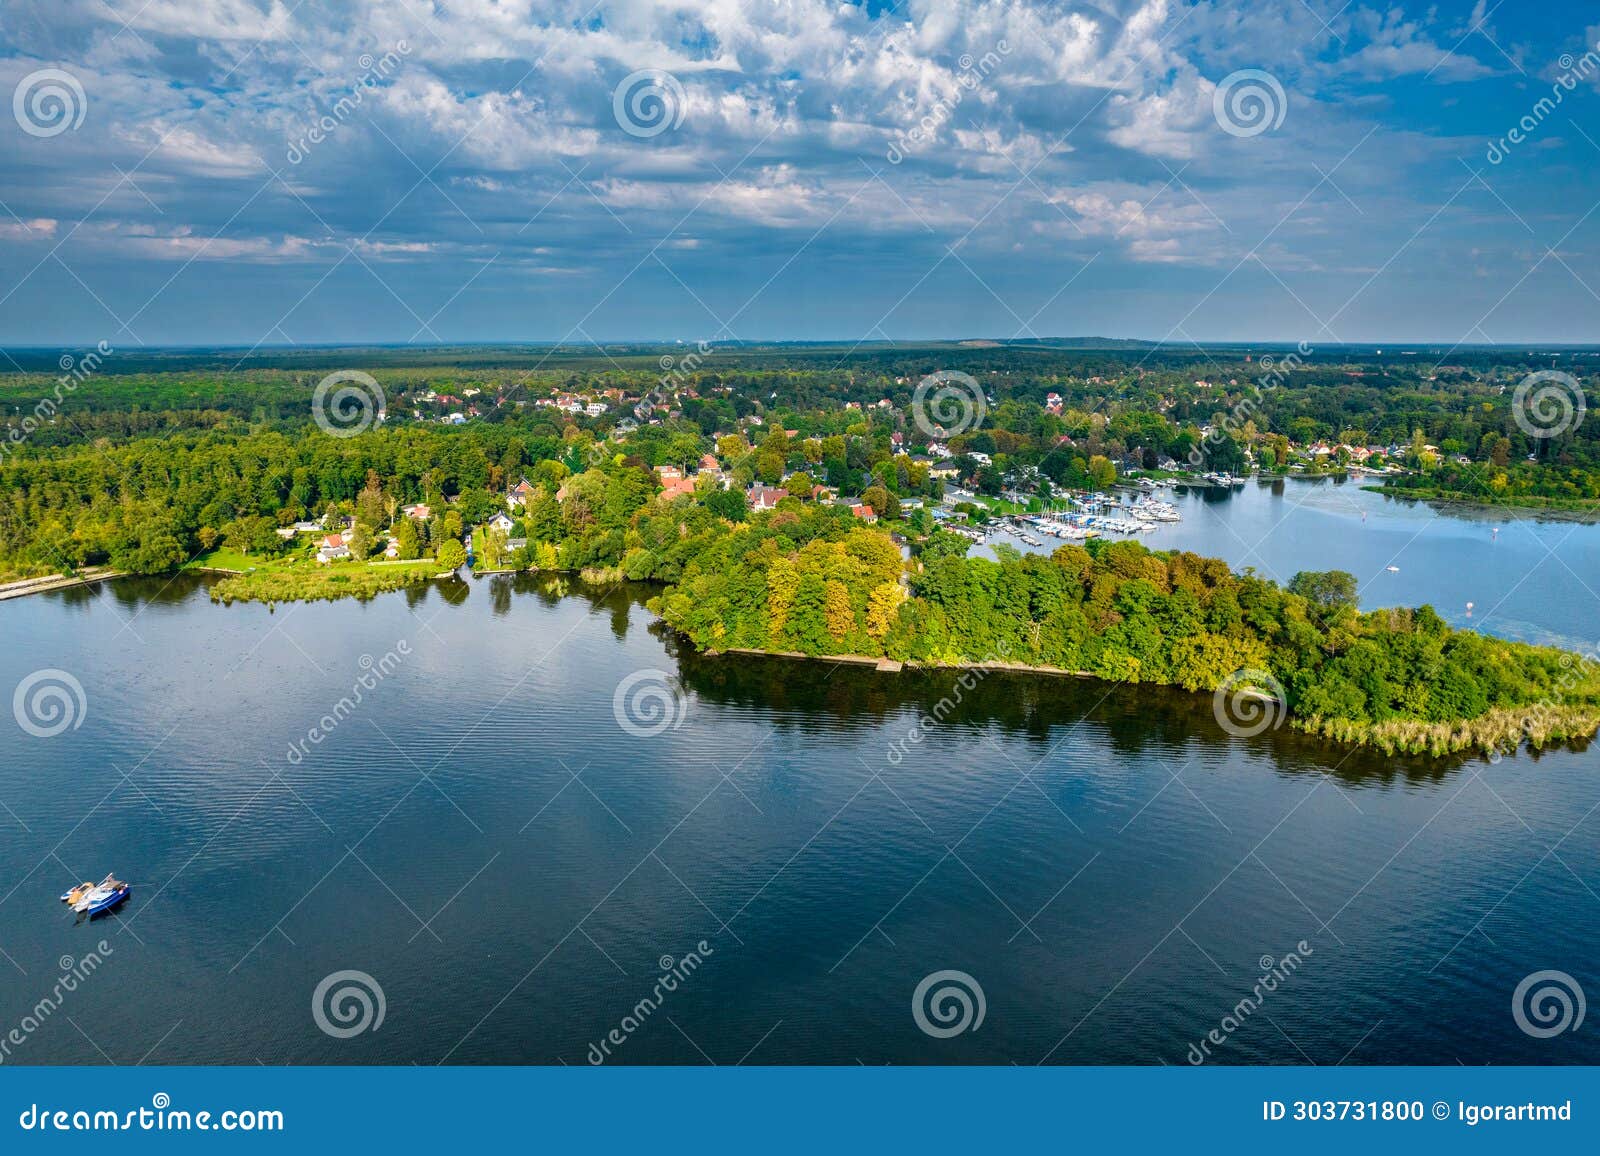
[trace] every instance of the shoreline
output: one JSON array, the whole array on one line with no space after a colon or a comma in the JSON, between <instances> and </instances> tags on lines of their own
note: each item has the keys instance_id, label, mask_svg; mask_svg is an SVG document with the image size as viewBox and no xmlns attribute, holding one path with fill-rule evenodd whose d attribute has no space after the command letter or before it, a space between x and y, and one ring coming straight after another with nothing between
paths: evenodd
<instances>
[{"instance_id":1,"label":"shoreline","mask_svg":"<svg viewBox=\"0 0 1600 1156\"><path fill-rule=\"evenodd\" d=\"M1525 708L1494 708L1475 718L1430 724L1419 720L1393 720L1377 723L1294 715L1284 707L1280 723L1314 740L1337 747L1372 750L1390 756L1444 758L1454 755L1474 754L1494 762L1525 747L1534 752L1556 747L1580 748L1600 735L1600 708L1556 706L1552 709L1535 704ZM734 648L698 651L699 656L714 659L734 656L844 664L873 669L877 673L926 673L944 670L1077 678L1117 686L1151 686L1201 697L1215 694L1217 689L1189 691L1179 684L1113 682L1087 671L1011 662L905 662L863 655L807 655L800 652ZM694 645L687 635L658 617L687 646Z\"/></svg>"},{"instance_id":2,"label":"shoreline","mask_svg":"<svg viewBox=\"0 0 1600 1156\"><path fill-rule=\"evenodd\" d=\"M1508 518L1532 518L1563 522L1588 522L1600 516L1600 501L1583 504L1570 504L1545 506L1514 503L1492 503L1475 500L1447 491L1428 490L1412 492L1380 485L1360 487L1365 491L1378 494L1387 498L1419 502L1444 511L1454 510L1485 513L1496 512Z\"/></svg>"},{"instance_id":3,"label":"shoreline","mask_svg":"<svg viewBox=\"0 0 1600 1156\"><path fill-rule=\"evenodd\" d=\"M97 584L104 581L127 576L123 573L102 567L92 567L75 576L58 574L18 580L0 585L0 602L36 594Z\"/></svg>"},{"instance_id":4,"label":"shoreline","mask_svg":"<svg viewBox=\"0 0 1600 1156\"><path fill-rule=\"evenodd\" d=\"M1414 720L1392 720L1380 723L1292 715L1285 707L1281 721L1297 732L1337 747L1369 749L1387 754L1441 758L1473 752L1494 762L1527 746L1530 751L1591 742L1600 732L1600 708L1559 706L1552 712L1535 703L1525 708L1495 708L1476 718L1430 723ZM1182 685L1165 683L1131 684L1109 680L1087 671L1007 661L929 662L850 653L810 655L797 651L777 651L752 648L699 649L688 635L651 608L648 613L703 658L738 657L822 662L868 669L880 674L925 673L945 670L1083 679L1122 685L1147 685L1184 692ZM362 602L384 593L398 593L409 585L459 576L459 572L416 576L412 581L368 591L320 591L307 597L279 599L212 590L213 603L339 600L351 596ZM0 586L0 598L97 582L126 575L109 572L47 585L60 577L28 580L29 589L9 594ZM586 568L578 570L537 570L492 572L567 575L596 586L624 580L609 569ZM1214 689L1186 691L1197 697L1216 693ZM1542 711L1547 717L1536 726L1532 716ZM646 581L647 585L665 588L665 584Z\"/></svg>"}]
</instances>

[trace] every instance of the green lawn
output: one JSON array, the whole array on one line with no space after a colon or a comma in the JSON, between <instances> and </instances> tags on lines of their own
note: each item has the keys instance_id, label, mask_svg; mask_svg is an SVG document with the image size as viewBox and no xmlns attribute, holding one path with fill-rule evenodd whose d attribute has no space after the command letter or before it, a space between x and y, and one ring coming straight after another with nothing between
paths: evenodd
<instances>
[{"instance_id":1,"label":"green lawn","mask_svg":"<svg viewBox=\"0 0 1600 1156\"><path fill-rule=\"evenodd\" d=\"M209 569L242 572L261 570L283 570L306 565L315 565L313 554L302 550L289 554L270 558L259 555L245 555L237 551L221 547L197 556L185 564L184 569L199 570Z\"/></svg>"}]
</instances>

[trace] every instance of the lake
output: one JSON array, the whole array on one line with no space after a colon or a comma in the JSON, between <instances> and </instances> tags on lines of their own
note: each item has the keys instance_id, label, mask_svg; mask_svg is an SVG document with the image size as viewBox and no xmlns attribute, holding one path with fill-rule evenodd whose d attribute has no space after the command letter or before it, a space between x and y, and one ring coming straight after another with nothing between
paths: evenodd
<instances>
[{"instance_id":1,"label":"lake","mask_svg":"<svg viewBox=\"0 0 1600 1156\"><path fill-rule=\"evenodd\" d=\"M135 580L0 603L0 690L37 678L0 755L0 1039L15 1025L5 1063L1040 1063L1186 1064L1198 1056L1220 1063L1600 1063L1595 1024L1564 1032L1550 983L1600 990L1600 749L1437 762L1346 752L1276 728L1245 740L1219 729L1207 696L1062 679L882 674L849 666L685 654L642 605L650 590L525 577L452 582L356 602L220 607L192 577ZM1267 573L1339 565L1358 572L1365 604L1432 599L1454 622L1474 598L1474 626L1545 636L1592 635L1596 606L1568 568L1594 575L1595 528L1506 521L1496 543L1483 523L1319 486L1262 542L1256 532L1301 495L1292 484L1212 502L1145 540L1255 561ZM86 925L56 900L69 885L115 871L134 888L119 912ZM57 988L93 952L95 971ZM65 687L53 716L39 689Z\"/></svg>"},{"instance_id":2,"label":"lake","mask_svg":"<svg viewBox=\"0 0 1600 1156\"><path fill-rule=\"evenodd\" d=\"M1248 568L1284 584L1299 570L1345 569L1357 576L1362 607L1431 604L1452 625L1525 641L1591 651L1600 643L1600 538L1592 516L1587 521L1509 515L1504 511L1457 507L1443 509L1416 500L1391 497L1363 488L1371 479L1320 479L1250 482L1240 489L1157 490L1156 496L1177 506L1182 519L1137 536L1150 549L1180 549L1226 560L1236 571ZM1058 539L1044 538L1044 552L1060 546ZM1012 537L997 539L1027 549Z\"/></svg>"}]
</instances>

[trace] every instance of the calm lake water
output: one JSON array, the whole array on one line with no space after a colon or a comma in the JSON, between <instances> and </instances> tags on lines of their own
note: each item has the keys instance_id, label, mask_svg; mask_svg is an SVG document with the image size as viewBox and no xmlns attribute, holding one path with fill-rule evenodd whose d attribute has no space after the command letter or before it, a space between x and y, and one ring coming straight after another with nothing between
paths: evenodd
<instances>
[{"instance_id":1,"label":"calm lake water","mask_svg":"<svg viewBox=\"0 0 1600 1156\"><path fill-rule=\"evenodd\" d=\"M1540 1039L1519 1028L1512 994L1529 974L1553 969L1600 994L1600 750L1433 763L1345 753L1279 730L1236 740L1215 725L1208 696L996 675L958 691L955 675L887 676L848 667L685 656L651 622L642 590L506 578L456 583L355 603L217 607L191 578L131 581L0 604L0 691L50 667L82 683L85 707L61 735L35 738L10 722L0 756L0 1033L23 1025L6 1063L584 1063L613 1029L615 1063L1181 1063L1213 1028L1220 1063L1600 1063L1596 1024ZM1263 571L1342 565L1359 573L1366 603L1432 600L1448 612L1475 598L1475 625L1581 638L1598 609L1567 567L1592 580L1596 529L1508 522L1495 543L1482 525L1327 487L1254 550ZM1226 555L1299 495L1246 492L1183 523L1147 539ZM365 972L384 993L382 1025L341 1039L318 1028L312 994L340 971ZM955 969L982 989L982 1023L949 1037L924 1032L912 1007L919 983ZM118 914L82 925L55 898L69 884L114 870L134 886ZM622 684L669 689L672 727L653 735L644 715L613 707ZM112 951L41 1021L33 1009L102 938ZM320 722L368 667L386 671L346 717ZM915 745L906 732L953 691L962 702ZM1299 963L1242 1017L1235 1009L1293 951ZM664 966L682 975L651 1009ZM1347 493L1369 518L1340 510Z\"/></svg>"},{"instance_id":2,"label":"calm lake water","mask_svg":"<svg viewBox=\"0 0 1600 1156\"><path fill-rule=\"evenodd\" d=\"M1283 584L1299 570L1344 569L1356 575L1364 608L1429 603L1452 625L1512 638L1591 652L1600 642L1600 528L1589 522L1508 516L1504 511L1436 507L1363 489L1364 480L1290 480L1273 483L1250 482L1237 490L1159 490L1156 496L1179 507L1181 522L1160 524L1137 539L1152 549L1181 549L1227 560L1236 571L1248 567ZM1046 537L1042 548L1046 553L1062 543ZM1012 537L998 538L1027 550Z\"/></svg>"}]
</instances>

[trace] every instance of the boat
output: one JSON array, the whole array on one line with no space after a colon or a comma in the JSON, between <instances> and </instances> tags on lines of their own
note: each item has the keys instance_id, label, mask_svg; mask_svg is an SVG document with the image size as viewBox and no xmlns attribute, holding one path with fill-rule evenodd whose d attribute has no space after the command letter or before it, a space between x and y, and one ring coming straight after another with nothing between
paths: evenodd
<instances>
[{"instance_id":1,"label":"boat","mask_svg":"<svg viewBox=\"0 0 1600 1156\"><path fill-rule=\"evenodd\" d=\"M1393 573L1399 573L1399 567L1397 566L1391 565L1386 567L1386 571Z\"/></svg>"},{"instance_id":2,"label":"boat","mask_svg":"<svg viewBox=\"0 0 1600 1156\"><path fill-rule=\"evenodd\" d=\"M81 895L72 905L75 912L82 913L88 910L90 906L109 896L114 890L118 882L113 874L108 875L102 882Z\"/></svg>"},{"instance_id":3,"label":"boat","mask_svg":"<svg viewBox=\"0 0 1600 1156\"><path fill-rule=\"evenodd\" d=\"M123 881L115 881L114 886L99 899L92 901L87 910L88 918L92 919L111 911L127 899L131 891L129 884Z\"/></svg>"},{"instance_id":4,"label":"boat","mask_svg":"<svg viewBox=\"0 0 1600 1156\"><path fill-rule=\"evenodd\" d=\"M94 889L96 884L86 881L59 896L61 901L68 904L76 904L85 894Z\"/></svg>"}]
</instances>

